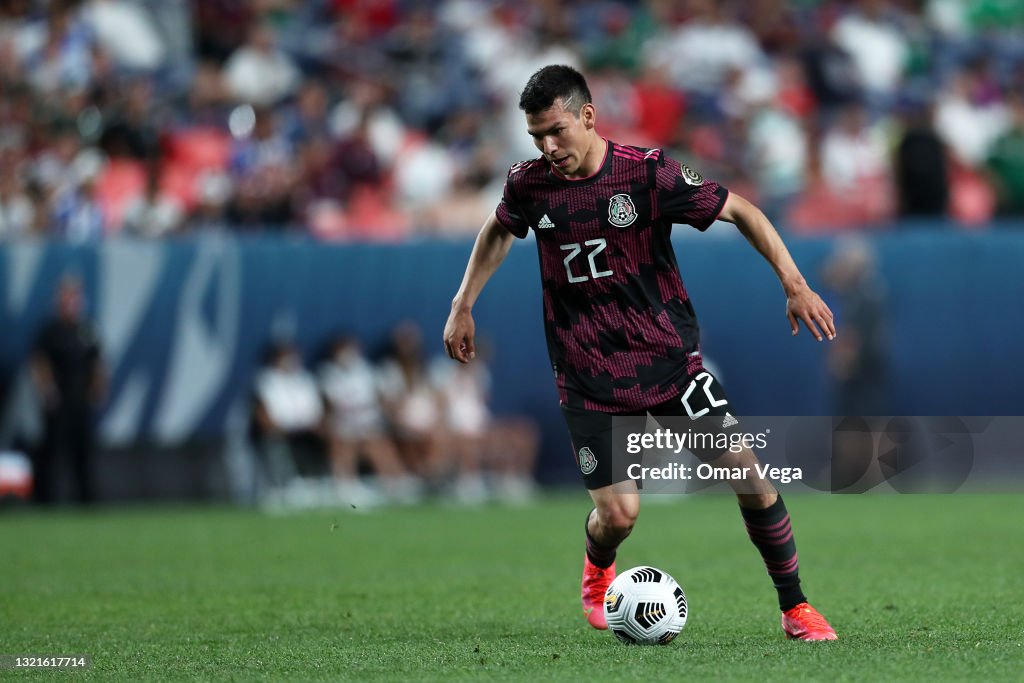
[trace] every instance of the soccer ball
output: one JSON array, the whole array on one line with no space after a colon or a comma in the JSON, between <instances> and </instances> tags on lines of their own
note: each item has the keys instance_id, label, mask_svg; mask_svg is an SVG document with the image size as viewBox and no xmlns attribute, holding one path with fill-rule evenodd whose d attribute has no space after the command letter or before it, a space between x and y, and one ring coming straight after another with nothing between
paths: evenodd
<instances>
[{"instance_id":1,"label":"soccer ball","mask_svg":"<svg viewBox=\"0 0 1024 683\"><path fill-rule=\"evenodd\" d=\"M628 570L618 575L607 589L604 602L604 612L609 629L620 641L630 644L669 644L681 631L687 622L687 601L682 589L672 576L662 570L647 566L640 566Z\"/></svg>"}]
</instances>

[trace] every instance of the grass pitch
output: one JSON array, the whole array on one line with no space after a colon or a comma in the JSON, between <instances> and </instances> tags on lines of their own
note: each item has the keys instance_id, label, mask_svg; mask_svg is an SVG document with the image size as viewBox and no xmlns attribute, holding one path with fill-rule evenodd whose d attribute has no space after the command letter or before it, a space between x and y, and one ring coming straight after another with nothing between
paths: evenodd
<instances>
[{"instance_id":1,"label":"grass pitch","mask_svg":"<svg viewBox=\"0 0 1024 683\"><path fill-rule=\"evenodd\" d=\"M94 668L75 672L0 672L6 678L73 676L85 679L154 680L609 680L1018 680L1024 667L1024 501L1012 496L791 496L787 500L796 531L805 590L841 635L837 643L789 643L782 636L773 589L730 497L705 496L667 505L645 504L637 529L618 555L620 568L647 563L666 569L684 585L692 611L684 634L668 647L628 647L584 625L578 591L586 497L582 491L518 509L492 507L470 510L435 506L377 511L367 515L322 511L278 518L235 509L129 509L0 515L0 654L91 654Z\"/></svg>"}]
</instances>

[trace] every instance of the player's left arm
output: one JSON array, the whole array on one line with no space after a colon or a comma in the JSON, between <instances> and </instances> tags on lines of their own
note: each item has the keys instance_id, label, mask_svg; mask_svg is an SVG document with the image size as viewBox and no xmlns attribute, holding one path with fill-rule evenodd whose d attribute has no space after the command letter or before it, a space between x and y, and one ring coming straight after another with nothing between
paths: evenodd
<instances>
[{"instance_id":1,"label":"player's left arm","mask_svg":"<svg viewBox=\"0 0 1024 683\"><path fill-rule=\"evenodd\" d=\"M787 315L794 336L800 327L798 321L802 321L819 342L824 336L833 341L836 335L833 313L817 294L810 288L800 272L780 236L763 212L753 204L737 194L730 193L719 215L719 219L735 224L739 230L775 270L787 297Z\"/></svg>"}]
</instances>

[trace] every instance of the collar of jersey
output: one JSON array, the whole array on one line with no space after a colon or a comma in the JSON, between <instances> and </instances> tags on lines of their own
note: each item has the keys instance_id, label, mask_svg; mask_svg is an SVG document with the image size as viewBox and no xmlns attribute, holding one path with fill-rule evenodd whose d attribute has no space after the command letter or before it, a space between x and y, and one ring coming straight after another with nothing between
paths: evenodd
<instances>
[{"instance_id":1,"label":"collar of jersey","mask_svg":"<svg viewBox=\"0 0 1024 683\"><path fill-rule=\"evenodd\" d=\"M606 138L602 137L606 144L606 151L601 165L597 171L593 174L584 178L572 179L561 176L555 172L549 161L547 173L549 179L559 184L566 185L578 185L591 183L599 179L610 169L612 161L612 147L614 143Z\"/></svg>"}]
</instances>

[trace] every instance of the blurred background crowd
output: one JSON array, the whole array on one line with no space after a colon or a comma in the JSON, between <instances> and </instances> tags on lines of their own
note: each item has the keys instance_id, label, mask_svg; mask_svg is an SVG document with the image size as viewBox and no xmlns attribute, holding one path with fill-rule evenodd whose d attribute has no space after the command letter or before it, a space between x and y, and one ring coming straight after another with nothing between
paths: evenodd
<instances>
[{"instance_id":1,"label":"blurred background crowd","mask_svg":"<svg viewBox=\"0 0 1024 683\"><path fill-rule=\"evenodd\" d=\"M402 240L415 235L471 235L496 203L509 163L536 155L515 104L529 73L546 63L571 63L586 70L598 107L600 133L623 142L666 148L697 169L758 201L783 230L804 233L887 226L897 219L924 217L955 228L987 226L994 217L1024 213L1024 3L1008 0L635 0L193 0L0 0L0 240L43 235L84 242L119 234L155 237L216 229L293 231L325 239Z\"/></svg>"},{"instance_id":2,"label":"blurred background crowd","mask_svg":"<svg viewBox=\"0 0 1024 683\"><path fill-rule=\"evenodd\" d=\"M408 319L395 325L381 347L368 350L354 332L335 333L314 353L304 354L296 341L279 336L268 343L241 396L245 425L237 432L249 474L237 497L275 510L327 505L364 510L385 504L407 504L437 498L459 504L476 505L491 501L516 504L530 501L535 491L534 469L540 445L537 425L526 416L491 411L490 345L481 339L477 361L463 366L425 351L420 325ZM89 317L85 292L78 277L66 274L59 283L52 312L38 331L28 359L33 397L40 417L39 434L17 429L10 444L0 437L0 502L9 494L47 505L69 497L84 505L101 499L102 480L112 476L114 467L95 464L99 442L95 419L109 397L110 373L100 331Z\"/></svg>"},{"instance_id":3,"label":"blurred background crowd","mask_svg":"<svg viewBox=\"0 0 1024 683\"><path fill-rule=\"evenodd\" d=\"M478 333L501 343L501 361L487 370L484 350L470 368L431 359L476 232L499 200L509 164L538 156L516 102L529 74L547 63L569 63L585 71L597 105L599 133L623 143L659 147L759 204L776 223L805 273L836 312L844 333L826 349L811 349L777 331L778 300L741 240L705 240L684 262L688 287L700 304L702 332L735 403L747 414L771 414L780 404L793 414L1012 414L1021 410L1019 353L1021 280L1012 276L1024 248L1024 118L1024 1L1010 0L0 0L0 328L0 489L44 501L66 498L73 479L79 500L189 497L246 500L254 493L270 505L401 503L436 496L465 503L527 499L534 485L577 482L578 471L553 394L542 336L534 249L513 249L477 311ZM996 319L999 333L978 337Z\"/></svg>"},{"instance_id":4,"label":"blurred background crowd","mask_svg":"<svg viewBox=\"0 0 1024 683\"><path fill-rule=\"evenodd\" d=\"M408 320L394 327L386 351L374 362L367 355L356 335L343 334L332 339L317 368L307 368L298 347L285 341L272 344L254 380L250 438L262 470L264 504L274 506L345 504L361 509L387 503L414 503L430 495L470 506L494 499L508 503L525 503L534 495L534 467L540 440L534 423L520 416L494 417L490 408L491 381L484 352L477 364L461 365L440 357L429 359L423 349L421 329Z\"/></svg>"}]
</instances>

